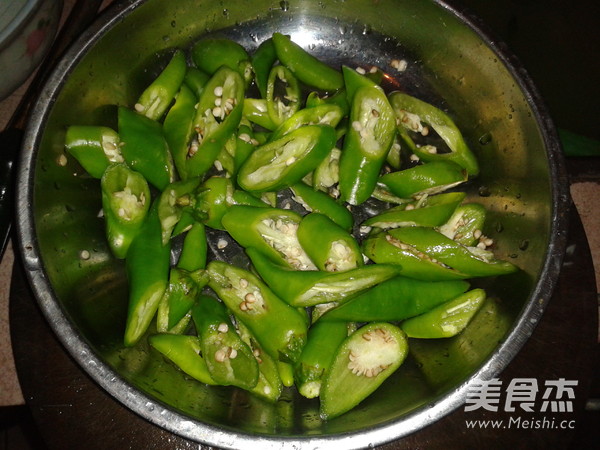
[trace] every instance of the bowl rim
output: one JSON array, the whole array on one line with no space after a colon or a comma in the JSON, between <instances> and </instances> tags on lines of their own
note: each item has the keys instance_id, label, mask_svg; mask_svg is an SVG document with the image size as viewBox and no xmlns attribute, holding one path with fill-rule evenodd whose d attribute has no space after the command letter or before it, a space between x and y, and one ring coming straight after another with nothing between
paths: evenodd
<instances>
[{"instance_id":1,"label":"bowl rim","mask_svg":"<svg viewBox=\"0 0 600 450\"><path fill-rule=\"evenodd\" d=\"M510 362L533 332L552 296L561 267L567 241L570 200L568 177L559 139L551 117L537 89L524 67L517 58L500 40L496 39L483 23L466 9L452 6L445 0L430 0L435 4L449 12L478 35L495 54L518 84L534 114L546 149L551 183L551 219L549 239L544 262L529 298L503 342L489 355L483 365L459 386L429 404L419 407L397 420L354 432L311 436L292 435L272 436L250 433L205 423L174 411L159 401L132 386L98 357L90 345L76 330L70 322L55 295L44 270L35 234L35 222L31 206L33 202L33 178L35 171L35 156L53 103L71 72L96 43L128 14L144 4L148 0L134 0L130 2L117 2L109 6L69 49L54 68L43 89L26 128L17 175L16 222L18 247L27 278L43 314L64 347L93 380L125 406L155 425L190 440L225 448L246 448L259 446L266 449L285 448L360 448L383 444L407 436L453 412L466 401L469 386L478 380L488 381L496 377Z\"/></svg>"}]
</instances>

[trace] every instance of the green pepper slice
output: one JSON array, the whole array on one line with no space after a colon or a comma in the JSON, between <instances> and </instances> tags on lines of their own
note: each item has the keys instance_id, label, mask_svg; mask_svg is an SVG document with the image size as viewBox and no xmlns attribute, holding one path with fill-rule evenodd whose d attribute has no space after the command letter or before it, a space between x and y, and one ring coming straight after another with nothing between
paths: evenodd
<instances>
[{"instance_id":1,"label":"green pepper slice","mask_svg":"<svg viewBox=\"0 0 600 450\"><path fill-rule=\"evenodd\" d=\"M353 102L354 97L357 91L362 87L370 87L378 89L383 92L383 90L378 83L374 81L370 78L347 66L343 65L342 67L342 71L347 101L350 106Z\"/></svg>"},{"instance_id":2,"label":"green pepper slice","mask_svg":"<svg viewBox=\"0 0 600 450\"><path fill-rule=\"evenodd\" d=\"M290 188L294 195L293 199L304 207L307 211L312 212L320 213L326 216L339 226L345 230L349 231L353 228L354 220L352 214L347 208L336 201L330 196L321 191L316 190L301 182L293 185Z\"/></svg>"},{"instance_id":3,"label":"green pepper slice","mask_svg":"<svg viewBox=\"0 0 600 450\"><path fill-rule=\"evenodd\" d=\"M394 325L387 323L378 322L365 325L346 338L337 351L330 369L326 375L321 390L320 414L323 419L331 419L344 413L356 406L378 388L384 380L397 370L406 358L408 351L408 343L404 332Z\"/></svg>"},{"instance_id":4,"label":"green pepper slice","mask_svg":"<svg viewBox=\"0 0 600 450\"><path fill-rule=\"evenodd\" d=\"M403 331L411 338L423 338L427 339L436 338L446 338L454 336L458 334L464 330L475 315L481 308L486 298L486 292L482 289L474 289L444 303L421 315L409 319L403 322L400 326Z\"/></svg>"},{"instance_id":5,"label":"green pepper slice","mask_svg":"<svg viewBox=\"0 0 600 450\"><path fill-rule=\"evenodd\" d=\"M344 228L340 226L327 216L318 212L313 212L304 216L298 227L297 234L299 243L319 270L331 272L344 271L355 269L363 265L362 253L356 239Z\"/></svg>"},{"instance_id":6,"label":"green pepper slice","mask_svg":"<svg viewBox=\"0 0 600 450\"><path fill-rule=\"evenodd\" d=\"M170 334L157 334L149 337L149 342L151 346L157 350L184 372L196 380L209 385L215 385L217 384L211 377L204 359L201 354L200 341L198 336Z\"/></svg>"},{"instance_id":7,"label":"green pepper slice","mask_svg":"<svg viewBox=\"0 0 600 450\"><path fill-rule=\"evenodd\" d=\"M185 234L184 241L177 265L178 268L192 272L205 268L207 261L207 245L206 232L204 224L194 221L190 228Z\"/></svg>"},{"instance_id":8,"label":"green pepper slice","mask_svg":"<svg viewBox=\"0 0 600 450\"><path fill-rule=\"evenodd\" d=\"M468 203L459 206L445 224L438 227L438 231L453 240L461 244L469 247L474 246L484 237L482 233L483 228L487 212L483 205L476 203Z\"/></svg>"},{"instance_id":9,"label":"green pepper slice","mask_svg":"<svg viewBox=\"0 0 600 450\"><path fill-rule=\"evenodd\" d=\"M357 89L353 99L350 115L350 121L351 125L344 140L343 149L340 161L340 174L339 187L341 199L353 205L361 204L370 197L377 183L378 177L394 138L396 132L395 115L384 93L376 87L364 86Z\"/></svg>"},{"instance_id":10,"label":"green pepper slice","mask_svg":"<svg viewBox=\"0 0 600 450\"><path fill-rule=\"evenodd\" d=\"M164 135L172 155L175 167L180 178L183 179L188 179L187 166L187 160L194 133L194 119L196 112L196 108L197 100L193 92L185 85L183 85L175 98L175 102L168 112L163 122L163 129Z\"/></svg>"},{"instance_id":11,"label":"green pepper slice","mask_svg":"<svg viewBox=\"0 0 600 450\"><path fill-rule=\"evenodd\" d=\"M282 300L295 307L304 307L333 302L342 303L351 297L399 274L400 270L397 266L382 264L368 265L342 272L329 272L309 270L305 271L294 270L275 262L261 252L253 248L247 248L246 252L250 258L256 271L267 284Z\"/></svg>"},{"instance_id":12,"label":"green pepper slice","mask_svg":"<svg viewBox=\"0 0 600 450\"><path fill-rule=\"evenodd\" d=\"M415 226L434 227L442 225L446 223L466 196L465 192L452 192L430 196L424 195L421 199L391 208L377 215L366 220L362 225L383 229L396 228L406 226Z\"/></svg>"},{"instance_id":13,"label":"green pepper slice","mask_svg":"<svg viewBox=\"0 0 600 450\"><path fill-rule=\"evenodd\" d=\"M307 342L294 369L296 384L299 393L306 398L315 398L319 396L323 379L330 368L336 351L348 335L349 333L348 325L344 322L318 322L309 328Z\"/></svg>"},{"instance_id":14,"label":"green pepper slice","mask_svg":"<svg viewBox=\"0 0 600 450\"><path fill-rule=\"evenodd\" d=\"M242 205L237 205L231 207L222 218L222 224L226 231L242 246L246 248L252 247L265 254L271 259L289 267L299 270L317 270L315 266L301 246L297 237L297 230L302 216L294 211L268 207L264 208Z\"/></svg>"},{"instance_id":15,"label":"green pepper slice","mask_svg":"<svg viewBox=\"0 0 600 450\"><path fill-rule=\"evenodd\" d=\"M184 52L180 50L176 50L171 57L170 61L154 81L143 91L135 105L135 111L153 120L157 120L162 117L169 107L175 95L181 87L187 70L187 66Z\"/></svg>"},{"instance_id":16,"label":"green pepper slice","mask_svg":"<svg viewBox=\"0 0 600 450\"><path fill-rule=\"evenodd\" d=\"M129 302L124 341L125 346L134 346L144 334L154 317L161 299L168 286L168 281L170 266L170 244L163 245L161 224L158 215L158 202L154 201L147 215L140 231L131 244L125 260L126 270L129 283Z\"/></svg>"},{"instance_id":17,"label":"green pepper slice","mask_svg":"<svg viewBox=\"0 0 600 450\"><path fill-rule=\"evenodd\" d=\"M253 389L257 384L259 375L258 364L250 348L240 337L230 319L226 306L214 298L206 295L199 295L197 304L192 308L192 317L198 333L203 357L207 365L211 378L221 385L231 385L246 389Z\"/></svg>"},{"instance_id":18,"label":"green pepper slice","mask_svg":"<svg viewBox=\"0 0 600 450\"><path fill-rule=\"evenodd\" d=\"M229 39L219 38L206 38L197 42L191 49L191 58L196 67L205 72L211 75L215 74L223 65L232 70L237 71L247 84L252 78L252 69L249 56L245 48L238 43Z\"/></svg>"},{"instance_id":19,"label":"green pepper slice","mask_svg":"<svg viewBox=\"0 0 600 450\"><path fill-rule=\"evenodd\" d=\"M272 67L277 60L277 56L274 44L272 39L268 38L259 45L252 56L251 60L254 73L254 77L256 85L263 99L266 98L268 78Z\"/></svg>"},{"instance_id":20,"label":"green pepper slice","mask_svg":"<svg viewBox=\"0 0 600 450\"><path fill-rule=\"evenodd\" d=\"M280 65L275 65L270 71L267 83L266 99L267 105L267 111L273 123L277 126L281 125L284 121L292 116L299 110L301 97L301 93L298 81L291 71L284 66Z\"/></svg>"},{"instance_id":21,"label":"green pepper slice","mask_svg":"<svg viewBox=\"0 0 600 450\"><path fill-rule=\"evenodd\" d=\"M319 321L367 322L378 321L399 321L422 314L443 303L448 301L465 292L469 287L469 283L463 280L445 281L423 281L402 276L396 276L377 285L365 292L357 295L346 302L326 312L320 317Z\"/></svg>"},{"instance_id":22,"label":"green pepper slice","mask_svg":"<svg viewBox=\"0 0 600 450\"><path fill-rule=\"evenodd\" d=\"M275 191L289 186L300 181L303 177L316 168L334 146L336 140L335 131L332 127L324 125L307 125L290 132L281 138L258 147L248 158L240 169L237 177L238 185L244 190L258 192Z\"/></svg>"},{"instance_id":23,"label":"green pepper slice","mask_svg":"<svg viewBox=\"0 0 600 450\"><path fill-rule=\"evenodd\" d=\"M106 222L106 235L111 251L116 258L124 259L132 242L140 232L149 209L151 200L149 187L144 177L137 172L131 170L123 163L112 165L106 169L101 179L101 192L104 218Z\"/></svg>"},{"instance_id":24,"label":"green pepper slice","mask_svg":"<svg viewBox=\"0 0 600 450\"><path fill-rule=\"evenodd\" d=\"M409 198L419 196L425 194L436 194L447 190L457 186L467 181L467 175L465 170L457 164L450 161L433 161L428 163L419 165L403 170L393 172L386 174L379 178L379 182L386 186L392 193L402 198Z\"/></svg>"},{"instance_id":25,"label":"green pepper slice","mask_svg":"<svg viewBox=\"0 0 600 450\"><path fill-rule=\"evenodd\" d=\"M219 261L211 261L207 267L210 279L209 285L219 296L238 320L248 328L260 344L273 358L287 362L296 362L306 341L307 327L305 319L300 312L280 299L257 277L247 270Z\"/></svg>"},{"instance_id":26,"label":"green pepper slice","mask_svg":"<svg viewBox=\"0 0 600 450\"><path fill-rule=\"evenodd\" d=\"M245 119L261 127L271 131L277 128L277 126L273 121L268 113L267 100L265 99L245 98L243 102L243 110L242 114Z\"/></svg>"},{"instance_id":27,"label":"green pepper slice","mask_svg":"<svg viewBox=\"0 0 600 450\"><path fill-rule=\"evenodd\" d=\"M92 126L74 125L67 128L65 139L65 147L68 153L74 157L86 171L92 177L100 179L109 165L124 162L119 145L120 141L119 135L112 129L108 127L98 126Z\"/></svg>"},{"instance_id":28,"label":"green pepper slice","mask_svg":"<svg viewBox=\"0 0 600 450\"><path fill-rule=\"evenodd\" d=\"M194 192L198 187L201 181L199 177L195 177L185 180L177 181L170 184L165 188L158 198L158 213L162 231L163 244L166 244L170 239L174 228L181 218L184 210L191 207L193 203Z\"/></svg>"},{"instance_id":29,"label":"green pepper slice","mask_svg":"<svg viewBox=\"0 0 600 450\"><path fill-rule=\"evenodd\" d=\"M344 88L341 88L334 93L335 94L321 96L319 92L314 91L309 93L306 99L305 104L306 108L311 108L316 106L327 105L336 105L341 109L342 113L342 118L348 115L350 108L347 98L346 91Z\"/></svg>"},{"instance_id":30,"label":"green pepper slice","mask_svg":"<svg viewBox=\"0 0 600 450\"><path fill-rule=\"evenodd\" d=\"M470 176L476 176L479 172L479 166L477 160L464 139L461 132L450 117L444 112L430 104L409 95L397 91L389 94L389 101L399 121L399 128L417 132L423 132L422 122L430 125L444 141L450 150L448 153L440 153L433 145L417 147L407 132L402 132L401 136L414 154L424 161L449 160L456 163L465 169Z\"/></svg>"},{"instance_id":31,"label":"green pepper slice","mask_svg":"<svg viewBox=\"0 0 600 450\"><path fill-rule=\"evenodd\" d=\"M336 198L339 197L339 192L335 187L339 181L339 163L341 155L341 150L335 146L313 172L313 188L317 190L325 192L329 195Z\"/></svg>"},{"instance_id":32,"label":"green pepper slice","mask_svg":"<svg viewBox=\"0 0 600 450\"><path fill-rule=\"evenodd\" d=\"M326 91L334 91L343 87L343 78L340 72L329 66L309 53L297 44L292 41L288 36L275 32L272 37L278 59L284 65L303 83L309 86Z\"/></svg>"},{"instance_id":33,"label":"green pepper slice","mask_svg":"<svg viewBox=\"0 0 600 450\"><path fill-rule=\"evenodd\" d=\"M150 184L162 191L168 184L174 181L174 170L172 157L167 143L164 136L161 124L125 107L118 107L118 130L122 143L121 152L128 166L142 174Z\"/></svg>"},{"instance_id":34,"label":"green pepper slice","mask_svg":"<svg viewBox=\"0 0 600 450\"><path fill-rule=\"evenodd\" d=\"M195 137L192 141L187 156L187 176L198 176L203 174L212 167L222 148L238 128L242 115L245 88L243 80L237 72L223 65L215 73L208 82L198 102L194 125Z\"/></svg>"},{"instance_id":35,"label":"green pepper slice","mask_svg":"<svg viewBox=\"0 0 600 450\"><path fill-rule=\"evenodd\" d=\"M270 138L271 141L276 140L296 129L306 125L328 125L334 128L339 124L343 116L343 111L339 106L331 104L324 104L308 108L304 108L299 110L278 126L273 132Z\"/></svg>"},{"instance_id":36,"label":"green pepper slice","mask_svg":"<svg viewBox=\"0 0 600 450\"><path fill-rule=\"evenodd\" d=\"M188 67L183 82L186 87L191 90L191 91L195 96L198 100L200 98L203 91L211 76L205 72L195 67Z\"/></svg>"}]
</instances>

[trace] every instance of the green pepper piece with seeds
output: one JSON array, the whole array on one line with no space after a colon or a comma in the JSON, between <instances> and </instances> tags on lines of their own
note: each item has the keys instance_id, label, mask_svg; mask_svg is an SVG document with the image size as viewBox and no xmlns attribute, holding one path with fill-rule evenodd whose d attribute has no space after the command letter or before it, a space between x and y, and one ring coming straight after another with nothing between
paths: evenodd
<instances>
[{"instance_id":1,"label":"green pepper piece with seeds","mask_svg":"<svg viewBox=\"0 0 600 450\"><path fill-rule=\"evenodd\" d=\"M254 388L257 384L259 375L258 364L249 346L241 339L229 317L229 314L225 305L214 298L206 295L200 295L197 303L192 309L192 317L198 333L203 357L207 365L211 378L221 385L232 385L248 390Z\"/></svg>"},{"instance_id":2,"label":"green pepper piece with seeds","mask_svg":"<svg viewBox=\"0 0 600 450\"><path fill-rule=\"evenodd\" d=\"M108 127L98 126L73 125L68 127L65 138L65 150L74 157L86 171L92 177L100 179L106 170L111 164L122 163L124 162L119 145L120 141L119 135L112 129Z\"/></svg>"},{"instance_id":3,"label":"green pepper piece with seeds","mask_svg":"<svg viewBox=\"0 0 600 450\"><path fill-rule=\"evenodd\" d=\"M101 192L104 218L106 223L106 235L110 250L116 258L122 259L126 256L131 243L140 232L149 209L151 201L149 186L144 177L140 174L128 168L125 163L111 165L106 169L101 179Z\"/></svg>"},{"instance_id":4,"label":"green pepper piece with seeds","mask_svg":"<svg viewBox=\"0 0 600 450\"><path fill-rule=\"evenodd\" d=\"M346 338L337 351L330 369L326 375L321 390L320 401L320 413L322 418L326 420L336 417L346 412L354 407L376 390L389 376L397 370L406 358L408 351L408 341L403 331L395 325L383 322L376 322L365 325Z\"/></svg>"},{"instance_id":5,"label":"green pepper piece with seeds","mask_svg":"<svg viewBox=\"0 0 600 450\"><path fill-rule=\"evenodd\" d=\"M172 101L182 84L187 70L187 66L184 52L178 49L173 54L168 64L154 81L143 91L135 105L135 110L139 113L153 120L157 120L161 118L170 106Z\"/></svg>"},{"instance_id":6,"label":"green pepper piece with seeds","mask_svg":"<svg viewBox=\"0 0 600 450\"><path fill-rule=\"evenodd\" d=\"M194 202L194 193L199 186L201 181L199 177L195 177L185 180L177 181L170 184L164 189L158 198L158 213L161 224L163 244L166 244L171 237L174 228L181 218L183 211L192 207Z\"/></svg>"},{"instance_id":7,"label":"green pepper piece with seeds","mask_svg":"<svg viewBox=\"0 0 600 450\"><path fill-rule=\"evenodd\" d=\"M278 297L256 276L247 270L219 261L211 261L207 267L210 280L209 285L223 301L236 318L247 327L267 353L277 360L281 360L285 362L293 362L297 361L305 344L308 326L301 312L286 303Z\"/></svg>"},{"instance_id":8,"label":"green pepper piece with seeds","mask_svg":"<svg viewBox=\"0 0 600 450\"><path fill-rule=\"evenodd\" d=\"M163 132L172 155L174 164L178 174L181 179L188 179L187 160L194 134L194 119L196 112L196 108L197 100L194 94L187 86L183 85L176 96L174 105L169 109L163 122Z\"/></svg>"},{"instance_id":9,"label":"green pepper piece with seeds","mask_svg":"<svg viewBox=\"0 0 600 450\"><path fill-rule=\"evenodd\" d=\"M445 224L438 227L438 231L453 240L461 244L469 247L476 246L478 242L483 236L482 232L487 212L483 205L476 203L467 203L457 207L455 211Z\"/></svg>"},{"instance_id":10,"label":"green pepper piece with seeds","mask_svg":"<svg viewBox=\"0 0 600 450\"><path fill-rule=\"evenodd\" d=\"M301 93L298 81L291 71L281 65L277 65L272 67L269 74L266 93L267 111L273 123L278 126L295 114L300 109Z\"/></svg>"},{"instance_id":11,"label":"green pepper piece with seeds","mask_svg":"<svg viewBox=\"0 0 600 450\"><path fill-rule=\"evenodd\" d=\"M345 230L350 231L354 224L354 220L352 214L347 208L336 201L330 196L321 191L316 190L302 182L292 185L290 188L294 195L293 199L304 207L307 211L311 212L320 213L326 216L336 224Z\"/></svg>"}]
</instances>

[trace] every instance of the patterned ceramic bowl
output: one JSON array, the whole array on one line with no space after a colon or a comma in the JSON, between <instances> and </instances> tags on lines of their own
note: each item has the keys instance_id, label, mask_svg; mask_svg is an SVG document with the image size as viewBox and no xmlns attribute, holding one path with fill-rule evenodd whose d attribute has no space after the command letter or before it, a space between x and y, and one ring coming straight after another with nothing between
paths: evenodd
<instances>
[{"instance_id":1,"label":"patterned ceramic bowl","mask_svg":"<svg viewBox=\"0 0 600 450\"><path fill-rule=\"evenodd\" d=\"M58 27L63 4L62 0L8 0L0 2L0 99L3 99L19 87L36 68L48 51Z\"/></svg>"}]
</instances>

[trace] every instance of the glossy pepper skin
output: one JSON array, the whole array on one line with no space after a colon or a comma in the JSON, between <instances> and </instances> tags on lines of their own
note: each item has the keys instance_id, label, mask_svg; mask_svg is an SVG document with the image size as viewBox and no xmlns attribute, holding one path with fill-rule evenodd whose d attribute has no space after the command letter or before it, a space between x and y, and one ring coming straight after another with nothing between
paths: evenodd
<instances>
[{"instance_id":1,"label":"glossy pepper skin","mask_svg":"<svg viewBox=\"0 0 600 450\"><path fill-rule=\"evenodd\" d=\"M336 140L335 131L332 127L324 125L307 125L293 131L274 141L269 142L257 148L248 158L239 170L237 180L238 184L242 189L252 192L260 192L275 191L287 187L300 181L303 177L316 168L334 146Z\"/></svg>"},{"instance_id":2,"label":"glossy pepper skin","mask_svg":"<svg viewBox=\"0 0 600 450\"><path fill-rule=\"evenodd\" d=\"M129 286L129 305L124 340L125 346L134 346L144 334L154 317L161 299L168 286L168 282L170 266L170 242L163 246L161 225L158 216L157 200L150 208L140 232L132 242L126 256L125 263Z\"/></svg>"},{"instance_id":3,"label":"glossy pepper skin","mask_svg":"<svg viewBox=\"0 0 600 450\"><path fill-rule=\"evenodd\" d=\"M244 248L254 248L263 253L273 260L287 267L299 270L316 270L316 267L298 242L297 231L302 216L294 211L276 208L260 208L253 206L237 205L230 208L222 218L222 224L226 231Z\"/></svg>"},{"instance_id":4,"label":"glossy pepper skin","mask_svg":"<svg viewBox=\"0 0 600 450\"><path fill-rule=\"evenodd\" d=\"M220 261L211 261L207 267L210 279L209 285L219 296L238 320L242 322L251 332L255 336L261 347L275 359L293 363L298 359L306 341L307 329L307 323L301 312L282 301L257 277L248 271Z\"/></svg>"},{"instance_id":5,"label":"glossy pepper skin","mask_svg":"<svg viewBox=\"0 0 600 450\"><path fill-rule=\"evenodd\" d=\"M267 111L273 123L278 126L297 112L300 108L301 94L300 86L296 78L291 71L284 66L277 65L272 67L269 74L266 93Z\"/></svg>"},{"instance_id":6,"label":"glossy pepper skin","mask_svg":"<svg viewBox=\"0 0 600 450\"><path fill-rule=\"evenodd\" d=\"M320 415L325 420L336 417L351 409L377 389L385 379L398 369L405 359L408 353L408 342L404 332L394 325L383 322L373 322L362 327L347 337L337 350L330 369L326 375L321 389Z\"/></svg>"},{"instance_id":7,"label":"glossy pepper skin","mask_svg":"<svg viewBox=\"0 0 600 450\"><path fill-rule=\"evenodd\" d=\"M111 251L116 258L124 259L133 240L140 233L150 206L151 201L150 192L148 184L142 175L129 169L124 163L112 165L106 169L101 179L101 192L104 217L106 222L106 235Z\"/></svg>"},{"instance_id":8,"label":"glossy pepper skin","mask_svg":"<svg viewBox=\"0 0 600 450\"><path fill-rule=\"evenodd\" d=\"M467 175L465 170L460 166L450 161L434 161L406 169L393 172L386 174L379 178L379 182L383 184L395 195L402 198L410 198L425 194L436 194L457 186L467 181Z\"/></svg>"},{"instance_id":9,"label":"glossy pepper skin","mask_svg":"<svg viewBox=\"0 0 600 450\"><path fill-rule=\"evenodd\" d=\"M217 384L211 377L204 359L201 354L200 341L197 336L172 334L157 334L149 337L149 341L150 345L162 354L184 372L199 382L211 385Z\"/></svg>"},{"instance_id":10,"label":"glossy pepper skin","mask_svg":"<svg viewBox=\"0 0 600 450\"><path fill-rule=\"evenodd\" d=\"M200 179L196 177L188 179L174 182L168 185L162 192L158 198L158 213L161 224L163 243L167 243L171 237L174 228L181 218L183 211L191 207L196 189L200 186Z\"/></svg>"},{"instance_id":11,"label":"glossy pepper skin","mask_svg":"<svg viewBox=\"0 0 600 450\"><path fill-rule=\"evenodd\" d=\"M254 73L255 82L263 99L265 99L267 94L267 86L270 70L277 60L277 56L274 44L272 39L268 38L259 45L251 58L252 65Z\"/></svg>"},{"instance_id":12,"label":"glossy pepper skin","mask_svg":"<svg viewBox=\"0 0 600 450\"><path fill-rule=\"evenodd\" d=\"M206 38L197 42L191 49L191 58L196 67L210 75L214 75L223 65L239 73L246 82L249 82L253 75L249 56L245 48L236 42L229 39L217 38Z\"/></svg>"},{"instance_id":13,"label":"glossy pepper skin","mask_svg":"<svg viewBox=\"0 0 600 450\"><path fill-rule=\"evenodd\" d=\"M349 105L353 104L353 100L356 93L361 87L372 87L378 89L383 92L383 90L378 83L365 75L361 74L354 69L344 65L342 68L346 98Z\"/></svg>"},{"instance_id":14,"label":"glossy pepper skin","mask_svg":"<svg viewBox=\"0 0 600 450\"><path fill-rule=\"evenodd\" d=\"M451 118L444 112L430 104L409 95L397 91L389 94L389 101L400 123L399 128L417 132L422 130L422 121L432 127L445 142L451 152L445 153L438 152L435 148L425 146L417 147L407 132L402 132L401 136L414 154L424 161L433 161L442 160L455 162L466 170L469 176L477 176L479 172L479 165L476 158L468 146L460 131Z\"/></svg>"},{"instance_id":15,"label":"glossy pepper skin","mask_svg":"<svg viewBox=\"0 0 600 450\"><path fill-rule=\"evenodd\" d=\"M205 87L210 79L210 75L203 71L195 67L188 67L184 78L183 82L188 89L195 95L196 99L200 98L201 95Z\"/></svg>"},{"instance_id":16,"label":"glossy pepper skin","mask_svg":"<svg viewBox=\"0 0 600 450\"><path fill-rule=\"evenodd\" d=\"M215 73L208 82L198 102L194 123L195 137L186 156L186 169L188 177L198 176L202 175L212 167L222 148L235 132L239 126L242 115L245 88L243 80L239 73L223 65Z\"/></svg>"},{"instance_id":17,"label":"glossy pepper skin","mask_svg":"<svg viewBox=\"0 0 600 450\"><path fill-rule=\"evenodd\" d=\"M231 385L246 389L252 389L257 385L259 373L258 364L250 348L238 335L230 319L225 305L214 298L206 295L200 295L197 303L192 309L192 317L198 333L203 356L212 379L221 385Z\"/></svg>"},{"instance_id":18,"label":"glossy pepper skin","mask_svg":"<svg viewBox=\"0 0 600 450\"><path fill-rule=\"evenodd\" d=\"M294 376L299 393L306 398L314 398L319 397L322 381L330 367L336 351L349 334L348 324L344 322L318 322L309 328L307 342L298 361L295 365L294 370Z\"/></svg>"},{"instance_id":19,"label":"glossy pepper skin","mask_svg":"<svg viewBox=\"0 0 600 450\"><path fill-rule=\"evenodd\" d=\"M321 191L316 190L300 181L290 187L294 195L293 199L303 205L305 209L310 212L320 213L326 216L332 221L346 231L350 231L353 226L354 220L350 211L330 196Z\"/></svg>"},{"instance_id":20,"label":"glossy pepper skin","mask_svg":"<svg viewBox=\"0 0 600 450\"><path fill-rule=\"evenodd\" d=\"M171 154L164 136L161 124L125 107L118 107L118 130L122 144L121 150L124 158L129 167L141 173L147 181L161 191L170 183L174 181L174 168Z\"/></svg>"},{"instance_id":21,"label":"glossy pepper skin","mask_svg":"<svg viewBox=\"0 0 600 450\"><path fill-rule=\"evenodd\" d=\"M364 266L342 272L330 272L310 270L304 271L291 269L275 262L254 248L248 248L246 252L250 258L256 271L272 290L283 300L294 307L305 307L334 302L341 303L358 294L374 286L399 274L400 269L396 266L381 264Z\"/></svg>"},{"instance_id":22,"label":"glossy pepper skin","mask_svg":"<svg viewBox=\"0 0 600 450\"><path fill-rule=\"evenodd\" d=\"M362 253L356 240L348 231L337 224L326 215L317 212L313 212L304 216L299 225L297 233L299 243L319 270L331 272L344 271L357 268L363 265Z\"/></svg>"},{"instance_id":23,"label":"glossy pepper skin","mask_svg":"<svg viewBox=\"0 0 600 450\"><path fill-rule=\"evenodd\" d=\"M403 276L397 276L379 284L371 289L352 298L322 315L319 321L341 321L345 322L358 321L399 321L422 314L443 303L448 301L465 292L469 287L469 283L463 280L447 281L424 281L413 279Z\"/></svg>"},{"instance_id":24,"label":"glossy pepper skin","mask_svg":"<svg viewBox=\"0 0 600 450\"><path fill-rule=\"evenodd\" d=\"M153 120L157 120L162 117L169 107L176 93L178 92L186 74L187 66L185 55L182 50L176 50L172 56L170 61L155 80L143 91L135 105L135 110L139 113Z\"/></svg>"},{"instance_id":25,"label":"glossy pepper skin","mask_svg":"<svg viewBox=\"0 0 600 450\"><path fill-rule=\"evenodd\" d=\"M96 126L73 125L68 127L65 138L65 147L68 153L74 157L86 171L92 177L100 179L109 165L124 162L124 160L119 147L120 139L116 131L108 127Z\"/></svg>"},{"instance_id":26,"label":"glossy pepper skin","mask_svg":"<svg viewBox=\"0 0 600 450\"><path fill-rule=\"evenodd\" d=\"M343 111L339 106L332 104L325 104L307 108L303 108L296 112L286 120L281 123L272 133L270 139L271 141L276 140L296 129L306 125L328 125L334 128L338 125L343 117Z\"/></svg>"},{"instance_id":27,"label":"glossy pepper skin","mask_svg":"<svg viewBox=\"0 0 600 450\"><path fill-rule=\"evenodd\" d=\"M486 292L482 289L474 289L440 305L421 315L408 319L401 324L401 328L410 338L424 338L428 339L437 338L446 338L454 336L458 334L464 330L474 316L481 308L486 298Z\"/></svg>"},{"instance_id":28,"label":"glossy pepper skin","mask_svg":"<svg viewBox=\"0 0 600 450\"><path fill-rule=\"evenodd\" d=\"M194 221L194 222L186 233L177 265L180 268L191 272L206 268L207 258L207 243L206 232L204 224Z\"/></svg>"},{"instance_id":29,"label":"glossy pepper skin","mask_svg":"<svg viewBox=\"0 0 600 450\"><path fill-rule=\"evenodd\" d=\"M188 179L187 159L194 132L194 119L196 111L197 98L189 87L183 85L176 96L174 105L169 109L163 122L163 129L164 135L172 155L174 164L178 174L181 179Z\"/></svg>"},{"instance_id":30,"label":"glossy pepper skin","mask_svg":"<svg viewBox=\"0 0 600 450\"><path fill-rule=\"evenodd\" d=\"M243 118L259 126L271 131L277 128L277 126L268 113L267 99L245 98L243 104Z\"/></svg>"},{"instance_id":31,"label":"glossy pepper skin","mask_svg":"<svg viewBox=\"0 0 600 450\"><path fill-rule=\"evenodd\" d=\"M376 87L365 86L358 88L353 98L350 115L350 126L344 140L343 148L340 160L340 173L339 188L342 200L354 205L361 204L370 197L377 183L378 177L394 138L396 132L395 115L384 93Z\"/></svg>"},{"instance_id":32,"label":"glossy pepper skin","mask_svg":"<svg viewBox=\"0 0 600 450\"><path fill-rule=\"evenodd\" d=\"M366 220L362 225L383 229L396 228L406 226L414 226L435 227L443 225L447 222L466 196L465 192L453 192L443 194L424 196L421 199L391 208L381 213Z\"/></svg>"},{"instance_id":33,"label":"glossy pepper skin","mask_svg":"<svg viewBox=\"0 0 600 450\"><path fill-rule=\"evenodd\" d=\"M301 81L305 84L324 91L334 91L343 87L343 78L340 72L327 65L306 51L287 36L277 32L272 34L272 38L278 59L284 65Z\"/></svg>"}]
</instances>

